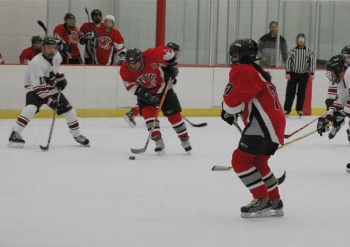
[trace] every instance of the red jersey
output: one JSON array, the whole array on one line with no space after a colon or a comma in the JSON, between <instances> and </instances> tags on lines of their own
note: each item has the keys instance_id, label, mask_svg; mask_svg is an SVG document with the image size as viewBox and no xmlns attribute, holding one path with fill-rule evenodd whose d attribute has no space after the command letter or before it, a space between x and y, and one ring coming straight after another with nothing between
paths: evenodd
<instances>
[{"instance_id":1,"label":"red jersey","mask_svg":"<svg viewBox=\"0 0 350 247\"><path fill-rule=\"evenodd\" d=\"M27 64L38 54L42 52L42 50L39 51L35 51L32 47L27 47L29 48L25 48L21 53L19 57L20 63L21 64Z\"/></svg>"},{"instance_id":2,"label":"red jersey","mask_svg":"<svg viewBox=\"0 0 350 247\"><path fill-rule=\"evenodd\" d=\"M229 82L225 89L225 92L223 98L223 109L230 114L234 114L242 112L242 116L246 129L246 134L249 133L256 135L262 134L263 136L270 135L272 141L276 143L284 144L284 135L286 123L286 119L284 115L283 108L278 98L276 87L272 82L266 82L252 65L246 64L237 64L232 67L229 76Z\"/></svg>"},{"instance_id":3,"label":"red jersey","mask_svg":"<svg viewBox=\"0 0 350 247\"><path fill-rule=\"evenodd\" d=\"M101 64L108 65L113 64L113 54L115 50L119 55L121 51L125 52L126 50L123 37L122 36L119 30L112 28L108 34L105 30L104 26L100 26L102 27L97 28L96 50L96 64Z\"/></svg>"},{"instance_id":4,"label":"red jersey","mask_svg":"<svg viewBox=\"0 0 350 247\"><path fill-rule=\"evenodd\" d=\"M55 27L55 28L53 32L54 37L57 42L61 41L68 45L72 45L72 49L70 53L71 57L74 58L80 56L80 51L78 46L79 36L79 31L77 27L70 28L66 28L64 24L60 24Z\"/></svg>"},{"instance_id":5,"label":"red jersey","mask_svg":"<svg viewBox=\"0 0 350 247\"><path fill-rule=\"evenodd\" d=\"M158 94L162 93L166 83L164 79L164 73L161 67L167 67L168 63L167 61L171 60L175 55L172 49L166 46L158 46L160 47L151 48L143 52L142 51L142 56L144 67L142 71L137 72L133 72L128 69L126 61L122 64L119 72L122 79L126 88L130 93L135 94L136 89L140 86L147 88L150 93L154 94Z\"/></svg>"}]
</instances>

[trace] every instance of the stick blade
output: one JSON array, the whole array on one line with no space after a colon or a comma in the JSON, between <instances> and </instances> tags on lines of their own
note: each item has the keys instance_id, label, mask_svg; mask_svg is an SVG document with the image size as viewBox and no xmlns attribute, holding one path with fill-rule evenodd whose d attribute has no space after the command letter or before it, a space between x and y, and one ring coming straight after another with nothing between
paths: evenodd
<instances>
[{"instance_id":1,"label":"stick blade","mask_svg":"<svg viewBox=\"0 0 350 247\"><path fill-rule=\"evenodd\" d=\"M197 124L193 124L192 126L197 127L204 127L208 125L205 121L204 123Z\"/></svg>"},{"instance_id":2,"label":"stick blade","mask_svg":"<svg viewBox=\"0 0 350 247\"><path fill-rule=\"evenodd\" d=\"M131 152L135 154L140 154L145 152L147 148L148 147L146 147L139 149L135 149L131 148Z\"/></svg>"},{"instance_id":3,"label":"stick blade","mask_svg":"<svg viewBox=\"0 0 350 247\"><path fill-rule=\"evenodd\" d=\"M283 175L277 179L278 183L278 185L282 184L284 181L286 177L286 171L284 171Z\"/></svg>"},{"instance_id":4,"label":"stick blade","mask_svg":"<svg viewBox=\"0 0 350 247\"><path fill-rule=\"evenodd\" d=\"M285 140L286 139L290 137L290 135L284 135Z\"/></svg>"},{"instance_id":5,"label":"stick blade","mask_svg":"<svg viewBox=\"0 0 350 247\"><path fill-rule=\"evenodd\" d=\"M48 151L49 147L48 145L46 146L39 145L41 150L44 151Z\"/></svg>"},{"instance_id":6,"label":"stick blade","mask_svg":"<svg viewBox=\"0 0 350 247\"><path fill-rule=\"evenodd\" d=\"M213 166L212 169L212 171L227 171L233 168L231 167L233 166Z\"/></svg>"}]
</instances>

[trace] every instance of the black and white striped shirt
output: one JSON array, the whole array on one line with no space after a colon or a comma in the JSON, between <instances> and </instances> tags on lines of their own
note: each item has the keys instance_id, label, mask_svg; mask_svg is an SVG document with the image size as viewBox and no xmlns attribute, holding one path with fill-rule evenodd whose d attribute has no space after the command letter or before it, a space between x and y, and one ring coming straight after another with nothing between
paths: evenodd
<instances>
[{"instance_id":1,"label":"black and white striped shirt","mask_svg":"<svg viewBox=\"0 0 350 247\"><path fill-rule=\"evenodd\" d=\"M314 74L316 65L315 62L315 57L313 52L310 48L306 47L300 48L297 46L295 47L294 47L289 51L286 63L286 73L288 74L292 72L300 74L304 73L308 73L309 69L310 70L312 75Z\"/></svg>"}]
</instances>

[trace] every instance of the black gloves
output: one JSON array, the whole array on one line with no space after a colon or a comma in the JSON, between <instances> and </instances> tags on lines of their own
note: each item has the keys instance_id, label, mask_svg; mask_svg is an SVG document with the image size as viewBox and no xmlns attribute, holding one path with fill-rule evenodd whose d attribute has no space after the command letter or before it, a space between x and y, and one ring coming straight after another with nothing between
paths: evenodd
<instances>
[{"instance_id":1,"label":"black gloves","mask_svg":"<svg viewBox=\"0 0 350 247\"><path fill-rule=\"evenodd\" d=\"M237 124L237 122L239 114L230 114L228 113L224 110L221 111L221 116L222 120L226 121L229 125L236 124Z\"/></svg>"},{"instance_id":2,"label":"black gloves","mask_svg":"<svg viewBox=\"0 0 350 247\"><path fill-rule=\"evenodd\" d=\"M160 101L161 95L157 94L153 94L147 91L147 89L143 87L139 87L136 92L137 97L145 102L150 105L157 106L159 105Z\"/></svg>"},{"instance_id":3,"label":"black gloves","mask_svg":"<svg viewBox=\"0 0 350 247\"><path fill-rule=\"evenodd\" d=\"M326 106L327 112L332 105L333 107L333 104L335 100L336 99L329 99L329 98L325 100L325 101Z\"/></svg>"},{"instance_id":4,"label":"black gloves","mask_svg":"<svg viewBox=\"0 0 350 247\"><path fill-rule=\"evenodd\" d=\"M347 115L344 111L340 110L342 111L335 111L333 115L333 126L336 127L341 126L344 122L344 120Z\"/></svg>"},{"instance_id":5,"label":"black gloves","mask_svg":"<svg viewBox=\"0 0 350 247\"><path fill-rule=\"evenodd\" d=\"M328 119L324 117L320 117L318 120L317 127L317 131L320 136L327 131L328 131L328 125L329 125L331 121Z\"/></svg>"},{"instance_id":6,"label":"black gloves","mask_svg":"<svg viewBox=\"0 0 350 247\"><path fill-rule=\"evenodd\" d=\"M179 64L176 62L172 64L171 64L164 68L163 66L163 69L165 77L165 82L167 83L170 77L172 78L173 82L174 86L175 85L177 81L176 80L177 75L178 77L179 71L177 65Z\"/></svg>"},{"instance_id":7,"label":"black gloves","mask_svg":"<svg viewBox=\"0 0 350 247\"><path fill-rule=\"evenodd\" d=\"M58 74L57 72L56 77L56 87L62 91L66 87L67 83L67 79L66 81L64 74Z\"/></svg>"},{"instance_id":8,"label":"black gloves","mask_svg":"<svg viewBox=\"0 0 350 247\"><path fill-rule=\"evenodd\" d=\"M50 108L55 109L57 109L57 111L62 110L64 108L64 104L63 103L59 103L57 100L52 97L51 97L47 100L47 104Z\"/></svg>"}]
</instances>

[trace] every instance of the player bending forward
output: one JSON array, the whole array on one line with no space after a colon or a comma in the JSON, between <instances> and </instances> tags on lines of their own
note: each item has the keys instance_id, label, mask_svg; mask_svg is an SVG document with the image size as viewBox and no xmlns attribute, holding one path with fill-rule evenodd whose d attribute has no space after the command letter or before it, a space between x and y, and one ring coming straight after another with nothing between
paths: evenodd
<instances>
[{"instance_id":1,"label":"player bending forward","mask_svg":"<svg viewBox=\"0 0 350 247\"><path fill-rule=\"evenodd\" d=\"M57 52L57 46L53 37L46 37L43 41L43 52L34 57L32 61L29 64L26 72L24 81L25 87L28 91L26 95L26 106L22 111L15 124L12 132L9 138L9 142L8 147L15 148L22 148L25 142L21 135L21 133L35 115L43 104L47 104L50 108L55 109L57 108L57 114L59 115L63 113L71 133L76 141L81 144L87 146L90 142L85 136L81 135L79 128L79 124L76 113L64 95L61 93L59 101L57 101L58 92L66 87L67 82L63 74L58 73L59 66L62 61L62 58L59 52Z\"/></svg>"},{"instance_id":2,"label":"player bending forward","mask_svg":"<svg viewBox=\"0 0 350 247\"><path fill-rule=\"evenodd\" d=\"M232 65L229 75L229 82L226 87L224 92L221 117L225 121L230 125L234 124L237 125L237 118L241 115L245 126L237 149L233 151L231 163L233 168L245 186L248 188L254 199L248 205L241 208L241 217L245 218L275 216L283 216L283 203L280 197L277 179L272 172L268 164L268 161L278 148L279 144L283 144L286 121L283 110L277 95L275 86L271 81L271 77L268 72L264 71L261 66L255 63L258 50L257 44L254 40L248 39L238 39L230 45L229 52L229 58Z\"/></svg>"},{"instance_id":3,"label":"player bending forward","mask_svg":"<svg viewBox=\"0 0 350 247\"><path fill-rule=\"evenodd\" d=\"M169 78L175 79L178 73L176 58L172 49L165 46L154 47L143 52L136 48L126 50L125 61L121 66L120 71L120 75L126 87L127 91L137 96L137 100L140 112L146 123L146 127L150 132L163 93ZM161 110L171 124L178 136L185 151L189 153L192 149L189 138L185 122L182 119L180 103L172 87L172 81L169 87ZM156 144L155 152L159 155L163 154L165 146L161 134L159 121L157 120L155 127L151 135L152 140L154 140Z\"/></svg>"},{"instance_id":4,"label":"player bending forward","mask_svg":"<svg viewBox=\"0 0 350 247\"><path fill-rule=\"evenodd\" d=\"M326 66L326 74L328 78L332 83L337 85L337 97L332 106L330 106L327 112L325 117L320 117L318 121L317 128L318 133L322 136L322 133L326 132L327 128L332 122L333 126L329 134L329 139L333 139L336 135L340 129L344 122L346 116L350 117L350 70L348 70L348 64L344 55L341 54L333 56L327 63ZM347 138L350 143L350 121L347 131Z\"/></svg>"}]
</instances>

